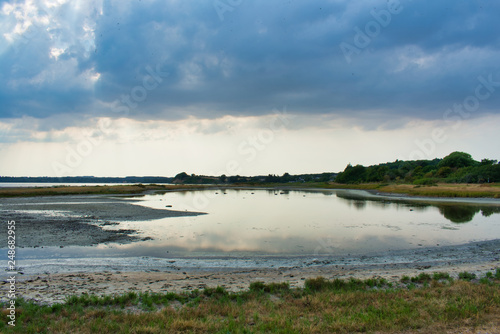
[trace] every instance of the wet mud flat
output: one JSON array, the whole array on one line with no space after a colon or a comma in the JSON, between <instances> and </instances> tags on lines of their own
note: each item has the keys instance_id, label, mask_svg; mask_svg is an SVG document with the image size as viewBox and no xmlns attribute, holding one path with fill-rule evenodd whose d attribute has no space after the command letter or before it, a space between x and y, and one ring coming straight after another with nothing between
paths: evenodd
<instances>
[{"instance_id":1,"label":"wet mud flat","mask_svg":"<svg viewBox=\"0 0 500 334\"><path fill-rule=\"evenodd\" d=\"M128 243L151 238L150 236L138 236L134 230L122 229L114 229L118 222L131 221L141 221L165 218L169 217L194 216L202 213L155 209L133 204L137 201L125 198L91 195L73 196L53 196L25 198L16 198L0 199L0 222L15 221L16 227L16 248L33 247L56 246L60 247L73 246L89 246L106 243ZM7 245L7 233L0 233L0 245Z\"/></svg>"},{"instance_id":2,"label":"wet mud flat","mask_svg":"<svg viewBox=\"0 0 500 334\"><path fill-rule=\"evenodd\" d=\"M18 295L41 304L52 304L64 301L67 296L86 294L104 295L123 294L131 291L164 293L171 292L187 292L208 287L222 286L231 291L239 291L247 289L251 283L256 281L271 282L288 282L291 287L303 287L306 279L320 276L330 279L338 278L347 279L352 277L362 279L374 277L383 278L398 285L402 276L415 276L422 273L446 272L456 279L460 272L466 271L481 276L500 267L500 240L493 240L462 245L387 252L371 255L332 257L325 256L316 258L248 258L244 259L230 258L213 259L193 258L177 258L163 259L143 257L139 258L66 259L65 261L58 260L49 266L45 260L31 261L31 267L20 268L24 273L17 276L17 288ZM6 275L0 275L0 294L5 297L9 286Z\"/></svg>"}]
</instances>

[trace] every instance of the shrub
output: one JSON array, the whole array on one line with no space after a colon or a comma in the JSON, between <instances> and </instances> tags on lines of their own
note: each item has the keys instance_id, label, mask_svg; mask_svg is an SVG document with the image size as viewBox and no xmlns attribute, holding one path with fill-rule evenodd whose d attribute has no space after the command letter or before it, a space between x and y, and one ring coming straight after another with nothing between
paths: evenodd
<instances>
[{"instance_id":1,"label":"shrub","mask_svg":"<svg viewBox=\"0 0 500 334\"><path fill-rule=\"evenodd\" d=\"M403 275L401 279L401 282L406 283L410 282L410 277L406 275Z\"/></svg>"},{"instance_id":2,"label":"shrub","mask_svg":"<svg viewBox=\"0 0 500 334\"><path fill-rule=\"evenodd\" d=\"M471 273L464 271L465 272L460 272L458 276L460 280L461 279L464 280L469 281L476 278L476 274L472 273Z\"/></svg>"},{"instance_id":3,"label":"shrub","mask_svg":"<svg viewBox=\"0 0 500 334\"><path fill-rule=\"evenodd\" d=\"M434 273L433 274L433 280L438 280L443 279L450 280L451 278L449 274L448 273L436 272Z\"/></svg>"},{"instance_id":4,"label":"shrub","mask_svg":"<svg viewBox=\"0 0 500 334\"><path fill-rule=\"evenodd\" d=\"M411 278L411 282L425 283L431 281L431 279L432 279L430 275L426 273L420 273L420 274L416 276Z\"/></svg>"},{"instance_id":5,"label":"shrub","mask_svg":"<svg viewBox=\"0 0 500 334\"><path fill-rule=\"evenodd\" d=\"M305 284L305 288L312 291L320 291L326 289L328 286L328 281L323 277L318 277L316 278L306 279Z\"/></svg>"},{"instance_id":6,"label":"shrub","mask_svg":"<svg viewBox=\"0 0 500 334\"><path fill-rule=\"evenodd\" d=\"M250 291L257 292L275 293L278 292L287 291L291 288L288 282L274 283L265 284L265 283L261 281L256 281L258 282L252 282L249 287Z\"/></svg>"},{"instance_id":7,"label":"shrub","mask_svg":"<svg viewBox=\"0 0 500 334\"><path fill-rule=\"evenodd\" d=\"M438 180L434 178L429 178L425 177L425 178L415 180L413 183L415 185L423 185L432 186L437 185L437 182Z\"/></svg>"},{"instance_id":8,"label":"shrub","mask_svg":"<svg viewBox=\"0 0 500 334\"><path fill-rule=\"evenodd\" d=\"M203 290L203 294L206 296L210 297L211 296L223 296L228 294L224 287L218 286L215 288L208 288L208 287Z\"/></svg>"}]
</instances>

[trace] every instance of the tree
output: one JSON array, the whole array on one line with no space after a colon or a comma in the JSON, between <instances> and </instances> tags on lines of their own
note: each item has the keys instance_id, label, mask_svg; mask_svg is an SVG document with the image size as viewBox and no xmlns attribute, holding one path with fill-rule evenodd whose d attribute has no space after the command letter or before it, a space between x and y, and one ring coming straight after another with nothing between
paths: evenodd
<instances>
[{"instance_id":1,"label":"tree","mask_svg":"<svg viewBox=\"0 0 500 334\"><path fill-rule=\"evenodd\" d=\"M281 178L281 182L286 183L290 181L291 179L291 178L290 174L286 172L286 174L285 172Z\"/></svg>"},{"instance_id":2,"label":"tree","mask_svg":"<svg viewBox=\"0 0 500 334\"><path fill-rule=\"evenodd\" d=\"M456 151L443 158L443 160L438 164L438 168L445 167L455 168L459 168L473 166L478 164L478 162L473 159L470 154Z\"/></svg>"},{"instance_id":3,"label":"tree","mask_svg":"<svg viewBox=\"0 0 500 334\"><path fill-rule=\"evenodd\" d=\"M437 176L441 178L445 178L447 177L453 172L451 168L447 166L443 167L441 167L437 172Z\"/></svg>"},{"instance_id":4,"label":"tree","mask_svg":"<svg viewBox=\"0 0 500 334\"><path fill-rule=\"evenodd\" d=\"M481 163L482 167L484 165L488 166L492 165L497 164L497 160L483 159L482 158Z\"/></svg>"},{"instance_id":5,"label":"tree","mask_svg":"<svg viewBox=\"0 0 500 334\"><path fill-rule=\"evenodd\" d=\"M361 165L357 165L353 167L350 163L341 174L339 174L336 179L336 182L343 183L357 183L364 182L366 177L366 167L365 167Z\"/></svg>"},{"instance_id":6,"label":"tree","mask_svg":"<svg viewBox=\"0 0 500 334\"><path fill-rule=\"evenodd\" d=\"M175 177L175 179L183 181L181 180L184 180L189 177L187 173L183 172L178 174Z\"/></svg>"}]
</instances>

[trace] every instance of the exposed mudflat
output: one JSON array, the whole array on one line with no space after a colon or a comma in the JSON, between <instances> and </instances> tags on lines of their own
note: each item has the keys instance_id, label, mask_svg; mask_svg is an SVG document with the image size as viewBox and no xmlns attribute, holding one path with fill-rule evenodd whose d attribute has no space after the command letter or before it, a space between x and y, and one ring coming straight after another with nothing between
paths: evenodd
<instances>
[{"instance_id":1,"label":"exposed mudflat","mask_svg":"<svg viewBox=\"0 0 500 334\"><path fill-rule=\"evenodd\" d=\"M414 276L421 272L447 272L456 278L459 272L466 271L482 276L488 271L493 271L500 266L500 240L493 240L462 245L387 252L360 256L276 258L272 257L238 258L153 258L149 257L131 258L80 258L31 260L21 261L16 287L18 296L44 304L51 304L63 301L69 295L86 293L99 295L124 293L130 291L154 292L189 291L206 287L224 286L228 290L235 291L247 289L250 283L255 281L276 282L289 282L292 287L302 287L305 279L321 276L329 279L354 277L358 278L381 277L397 283L403 275ZM0 276L0 295L5 297L10 286L7 281L8 274L3 272Z\"/></svg>"},{"instance_id":2,"label":"exposed mudflat","mask_svg":"<svg viewBox=\"0 0 500 334\"><path fill-rule=\"evenodd\" d=\"M102 228L107 226L111 227L118 221L141 221L173 217L198 215L202 213L154 209L132 204L136 201L128 199L105 196L88 195L76 196L71 196L56 196L0 199L0 221L6 222L12 220L16 221L16 247L71 246L88 246L105 243L127 243L142 240L139 236L135 235L136 231L132 230ZM6 233L1 233L0 238L0 245L7 245Z\"/></svg>"}]
</instances>

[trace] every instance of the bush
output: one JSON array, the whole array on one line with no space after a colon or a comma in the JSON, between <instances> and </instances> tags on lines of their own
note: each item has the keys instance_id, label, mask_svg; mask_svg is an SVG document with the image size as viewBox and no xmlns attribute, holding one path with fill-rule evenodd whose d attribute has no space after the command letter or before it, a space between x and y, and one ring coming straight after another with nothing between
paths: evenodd
<instances>
[{"instance_id":1,"label":"bush","mask_svg":"<svg viewBox=\"0 0 500 334\"><path fill-rule=\"evenodd\" d=\"M305 288L312 291L319 291L323 290L327 288L329 282L323 277L318 277L316 278L306 279L305 284Z\"/></svg>"},{"instance_id":2,"label":"bush","mask_svg":"<svg viewBox=\"0 0 500 334\"><path fill-rule=\"evenodd\" d=\"M224 296L228 294L224 287L218 286L215 288L208 288L208 287L203 290L203 294L206 296L210 297L211 296Z\"/></svg>"},{"instance_id":3,"label":"bush","mask_svg":"<svg viewBox=\"0 0 500 334\"><path fill-rule=\"evenodd\" d=\"M434 273L433 274L433 280L438 280L443 279L450 280L451 278L449 274L448 273L436 272Z\"/></svg>"},{"instance_id":4,"label":"bush","mask_svg":"<svg viewBox=\"0 0 500 334\"><path fill-rule=\"evenodd\" d=\"M411 278L411 282L425 283L431 281L432 278L431 278L430 274L424 273L420 273L419 275Z\"/></svg>"},{"instance_id":5,"label":"bush","mask_svg":"<svg viewBox=\"0 0 500 334\"><path fill-rule=\"evenodd\" d=\"M438 180L434 178L427 178L423 177L425 178L418 179L413 182L414 185L425 185L430 186L437 185L437 182Z\"/></svg>"},{"instance_id":6,"label":"bush","mask_svg":"<svg viewBox=\"0 0 500 334\"><path fill-rule=\"evenodd\" d=\"M287 291L290 289L290 285L286 282L265 284L265 283L261 281L256 281L258 282L252 282L249 287L250 291L256 292L277 293L275 292Z\"/></svg>"},{"instance_id":7,"label":"bush","mask_svg":"<svg viewBox=\"0 0 500 334\"><path fill-rule=\"evenodd\" d=\"M401 279L401 282L406 283L410 282L410 277L406 275L403 275Z\"/></svg>"},{"instance_id":8,"label":"bush","mask_svg":"<svg viewBox=\"0 0 500 334\"><path fill-rule=\"evenodd\" d=\"M476 278L476 274L472 273L471 273L464 271L465 272L460 272L458 276L460 280L461 279L467 281L469 281Z\"/></svg>"}]
</instances>

